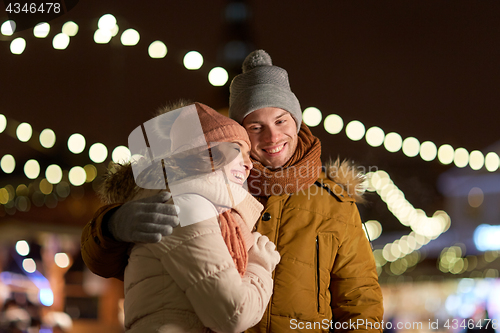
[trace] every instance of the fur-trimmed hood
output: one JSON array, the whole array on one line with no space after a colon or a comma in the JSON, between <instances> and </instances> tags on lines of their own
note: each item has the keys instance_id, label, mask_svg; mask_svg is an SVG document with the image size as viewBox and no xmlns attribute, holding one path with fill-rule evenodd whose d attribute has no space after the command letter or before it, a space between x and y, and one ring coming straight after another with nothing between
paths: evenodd
<instances>
[{"instance_id":1,"label":"fur-trimmed hood","mask_svg":"<svg viewBox=\"0 0 500 333\"><path fill-rule=\"evenodd\" d=\"M364 173L365 169L364 167L357 165L350 161L345 160L341 161L338 157L337 159L328 161L325 165L325 173L326 177L341 186L348 195L353 198L359 203L364 203L365 201L364 194L366 190L366 185L365 183L366 177Z\"/></svg>"},{"instance_id":2,"label":"fur-trimmed hood","mask_svg":"<svg viewBox=\"0 0 500 333\"><path fill-rule=\"evenodd\" d=\"M135 181L131 163L121 164L111 162L106 173L104 174L102 183L98 190L98 197L106 204L123 203L131 200L141 189Z\"/></svg>"},{"instance_id":3,"label":"fur-trimmed hood","mask_svg":"<svg viewBox=\"0 0 500 333\"><path fill-rule=\"evenodd\" d=\"M131 163L123 164L111 163L106 174L104 176L103 182L98 191L99 198L106 204L121 203L129 201L137 195L141 189L135 181ZM331 160L325 164L325 174L327 178L340 185L348 195L352 197L359 203L365 203L363 195L366 189L365 181L366 177L363 172L364 168L346 160L341 161L338 157L336 160Z\"/></svg>"}]
</instances>

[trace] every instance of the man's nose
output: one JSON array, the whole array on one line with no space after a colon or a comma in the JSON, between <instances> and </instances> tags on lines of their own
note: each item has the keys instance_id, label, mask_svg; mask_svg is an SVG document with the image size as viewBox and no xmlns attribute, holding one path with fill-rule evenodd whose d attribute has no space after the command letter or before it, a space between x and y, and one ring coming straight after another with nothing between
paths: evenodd
<instances>
[{"instance_id":1,"label":"man's nose","mask_svg":"<svg viewBox=\"0 0 500 333\"><path fill-rule=\"evenodd\" d=\"M272 126L268 126L264 131L264 140L267 142L272 143L276 143L280 141L281 135L280 131L276 128Z\"/></svg>"}]
</instances>

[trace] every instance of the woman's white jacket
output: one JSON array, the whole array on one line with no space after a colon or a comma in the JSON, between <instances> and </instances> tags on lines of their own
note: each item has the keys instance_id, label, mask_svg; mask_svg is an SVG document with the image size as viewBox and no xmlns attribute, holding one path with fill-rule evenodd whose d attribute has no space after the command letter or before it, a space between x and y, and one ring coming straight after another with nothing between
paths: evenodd
<instances>
[{"instance_id":1,"label":"woman's white jacket","mask_svg":"<svg viewBox=\"0 0 500 333\"><path fill-rule=\"evenodd\" d=\"M173 234L165 237L159 243L149 244L136 244L131 251L128 265L125 271L125 326L128 332L138 333L157 332L207 332L209 328L216 332L241 332L259 322L267 306L272 292L273 282L271 272L256 263L249 263L245 275L241 277L222 237L217 217L222 209L233 208L233 212L242 227L246 225L251 231L260 214L262 206L240 186L233 184L228 185L203 179L184 183L177 187L172 186L173 201L180 209L179 217L182 225L174 229ZM155 194L158 191L143 191L135 199ZM254 244L246 244L248 248Z\"/></svg>"}]
</instances>

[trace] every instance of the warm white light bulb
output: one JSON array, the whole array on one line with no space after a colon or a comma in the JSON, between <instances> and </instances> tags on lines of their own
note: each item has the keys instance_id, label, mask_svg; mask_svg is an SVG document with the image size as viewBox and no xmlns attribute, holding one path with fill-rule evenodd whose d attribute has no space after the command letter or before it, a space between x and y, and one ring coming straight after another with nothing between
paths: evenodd
<instances>
[{"instance_id":1,"label":"warm white light bulb","mask_svg":"<svg viewBox=\"0 0 500 333\"><path fill-rule=\"evenodd\" d=\"M387 134L384 140L384 147L390 152L394 152L392 153L399 151L402 147L402 140L401 136L397 133L393 132Z\"/></svg>"},{"instance_id":2,"label":"warm white light bulb","mask_svg":"<svg viewBox=\"0 0 500 333\"><path fill-rule=\"evenodd\" d=\"M70 37L67 35L63 33L58 33L60 34L55 35L52 42L54 49L61 50L63 50L67 48L70 42Z\"/></svg>"},{"instance_id":3,"label":"warm white light bulb","mask_svg":"<svg viewBox=\"0 0 500 333\"><path fill-rule=\"evenodd\" d=\"M128 29L124 31L121 36L121 41L123 45L128 46L132 46L136 45L139 41L140 40L140 36L138 32L136 30L132 29Z\"/></svg>"},{"instance_id":4,"label":"warm white light bulb","mask_svg":"<svg viewBox=\"0 0 500 333\"><path fill-rule=\"evenodd\" d=\"M200 68L203 64L203 57L199 52L195 51L190 51L184 56L183 63L187 70L196 70Z\"/></svg>"},{"instance_id":5,"label":"warm white light bulb","mask_svg":"<svg viewBox=\"0 0 500 333\"><path fill-rule=\"evenodd\" d=\"M86 142L84 136L78 133L75 133L70 136L68 140L68 148L72 153L77 154L81 153L85 148Z\"/></svg>"},{"instance_id":6,"label":"warm white light bulb","mask_svg":"<svg viewBox=\"0 0 500 333\"><path fill-rule=\"evenodd\" d=\"M42 23L38 23L34 28L34 36L38 38L46 38L50 31L50 26L49 24L45 22L40 22Z\"/></svg>"},{"instance_id":7,"label":"warm white light bulb","mask_svg":"<svg viewBox=\"0 0 500 333\"><path fill-rule=\"evenodd\" d=\"M84 168L78 166L74 166L76 167L71 168L68 175L69 180L72 185L77 186L83 185L85 182L87 177Z\"/></svg>"},{"instance_id":8,"label":"warm white light bulb","mask_svg":"<svg viewBox=\"0 0 500 333\"><path fill-rule=\"evenodd\" d=\"M214 67L209 73L208 78L210 83L214 86L222 86L226 84L229 78L228 73L224 68L220 67Z\"/></svg>"},{"instance_id":9,"label":"warm white light bulb","mask_svg":"<svg viewBox=\"0 0 500 333\"><path fill-rule=\"evenodd\" d=\"M324 121L324 125L325 131L329 133L330 134L337 134L341 132L343 128L343 120L339 115L335 114L331 114L326 117Z\"/></svg>"},{"instance_id":10,"label":"warm white light bulb","mask_svg":"<svg viewBox=\"0 0 500 333\"><path fill-rule=\"evenodd\" d=\"M350 122L347 125L345 130L347 137L353 141L358 141L362 139L365 133L365 126L360 121L354 120Z\"/></svg>"},{"instance_id":11,"label":"warm white light bulb","mask_svg":"<svg viewBox=\"0 0 500 333\"><path fill-rule=\"evenodd\" d=\"M305 124L310 127L314 127L320 124L322 119L322 114L320 110L314 107L307 107L303 112L302 118Z\"/></svg>"},{"instance_id":12,"label":"warm white light bulb","mask_svg":"<svg viewBox=\"0 0 500 333\"><path fill-rule=\"evenodd\" d=\"M62 28L62 33L63 33L71 37L75 36L78 32L79 31L79 27L76 23L72 21L69 21L65 23Z\"/></svg>"},{"instance_id":13,"label":"warm white light bulb","mask_svg":"<svg viewBox=\"0 0 500 333\"><path fill-rule=\"evenodd\" d=\"M368 144L373 147L378 147L383 144L385 136L385 135L384 131L379 127L375 126L367 130L365 137Z\"/></svg>"},{"instance_id":14,"label":"warm white light bulb","mask_svg":"<svg viewBox=\"0 0 500 333\"><path fill-rule=\"evenodd\" d=\"M107 147L104 144L100 143L95 143L90 147L89 152L89 156L91 160L95 163L101 163L106 160L108 153Z\"/></svg>"},{"instance_id":15,"label":"warm white light bulb","mask_svg":"<svg viewBox=\"0 0 500 333\"><path fill-rule=\"evenodd\" d=\"M156 59L160 59L165 57L168 51L166 45L161 41L158 40L151 43L148 49L148 53L151 58Z\"/></svg>"},{"instance_id":16,"label":"warm white light bulb","mask_svg":"<svg viewBox=\"0 0 500 333\"><path fill-rule=\"evenodd\" d=\"M50 129L46 128L48 129L44 129L40 134L39 139L41 145L45 148L51 148L54 146L56 139L55 132Z\"/></svg>"}]
</instances>

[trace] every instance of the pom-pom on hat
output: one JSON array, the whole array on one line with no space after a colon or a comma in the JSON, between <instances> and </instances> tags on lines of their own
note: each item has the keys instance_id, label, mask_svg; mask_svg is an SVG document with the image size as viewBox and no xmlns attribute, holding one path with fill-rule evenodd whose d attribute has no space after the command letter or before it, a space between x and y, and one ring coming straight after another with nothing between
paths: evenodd
<instances>
[{"instance_id":1,"label":"pom-pom on hat","mask_svg":"<svg viewBox=\"0 0 500 333\"><path fill-rule=\"evenodd\" d=\"M242 67L243 73L235 77L231 83L230 88L229 116L242 125L244 118L252 112L265 107L275 107L283 109L289 112L296 122L298 133L302 120L302 114L300 105L298 100L290 88L287 71L277 66L273 66L271 57L263 50L256 50L249 54L244 61Z\"/></svg>"}]
</instances>

